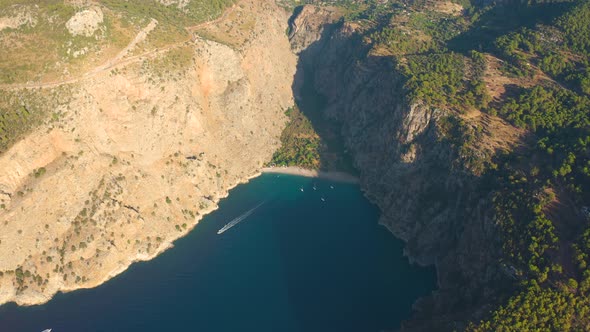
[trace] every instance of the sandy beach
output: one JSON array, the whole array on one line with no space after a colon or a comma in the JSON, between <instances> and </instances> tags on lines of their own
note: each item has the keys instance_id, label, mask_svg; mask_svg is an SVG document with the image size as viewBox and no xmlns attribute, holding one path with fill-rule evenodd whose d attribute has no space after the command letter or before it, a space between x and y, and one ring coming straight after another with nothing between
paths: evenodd
<instances>
[{"instance_id":1,"label":"sandy beach","mask_svg":"<svg viewBox=\"0 0 590 332\"><path fill-rule=\"evenodd\" d=\"M298 167L266 167L261 170L262 173L267 173L284 174L301 176L308 177L321 178L339 182L352 183L359 183L359 179L355 176L345 172L325 171L311 170Z\"/></svg>"}]
</instances>

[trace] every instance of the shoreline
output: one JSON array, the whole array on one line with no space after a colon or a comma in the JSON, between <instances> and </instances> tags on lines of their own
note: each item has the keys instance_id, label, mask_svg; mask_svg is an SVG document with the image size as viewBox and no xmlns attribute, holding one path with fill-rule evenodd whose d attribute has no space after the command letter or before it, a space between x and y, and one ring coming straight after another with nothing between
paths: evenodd
<instances>
[{"instance_id":1,"label":"shoreline","mask_svg":"<svg viewBox=\"0 0 590 332\"><path fill-rule=\"evenodd\" d=\"M213 200L213 204L199 212L194 219L194 223L190 225L183 232L173 239L162 242L160 246L151 254L140 254L121 264L114 270L110 271L103 279L91 284L85 285L80 285L76 287L58 287L52 290L50 294L47 294L35 300L17 300L15 299L0 303L0 308L8 304L13 303L19 307L35 307L42 306L53 300L58 293L64 294L80 290L98 288L114 278L128 271L131 266L138 263L151 261L170 249L174 248L174 242L186 236L196 228L201 220L211 213L216 211L219 207L219 202L229 196L231 190L241 185L249 183L252 180L262 175L264 172L258 169L256 172L243 178L239 178L236 182L221 192L216 194Z\"/></svg>"},{"instance_id":2,"label":"shoreline","mask_svg":"<svg viewBox=\"0 0 590 332\"><path fill-rule=\"evenodd\" d=\"M257 170L252 174L239 179L224 190L216 194L212 205L204 209L195 217L194 222L182 233L173 239L162 242L160 246L152 253L148 254L141 254L131 258L110 272L103 278L92 283L70 287L64 286L62 283L47 293L34 299L13 299L0 303L0 307L12 303L20 307L25 307L42 306L53 300L54 296L59 293L63 294L79 290L96 288L106 283L121 274L126 272L133 265L137 263L150 261L156 258L166 251L173 248L176 241L192 232L202 219L219 208L219 202L223 199L229 196L231 190L240 185L247 184L252 180L264 174L279 174L299 176L311 178L320 178L344 183L359 184L359 179L353 175L343 172L337 172L310 170L298 167L265 167Z\"/></svg>"},{"instance_id":3,"label":"shoreline","mask_svg":"<svg viewBox=\"0 0 590 332\"><path fill-rule=\"evenodd\" d=\"M359 178L351 174L345 172L333 171L328 171L312 170L299 167L291 166L286 167L266 167L261 169L262 174L280 174L300 176L311 178L319 178L333 181L338 182L356 184L360 184Z\"/></svg>"}]
</instances>

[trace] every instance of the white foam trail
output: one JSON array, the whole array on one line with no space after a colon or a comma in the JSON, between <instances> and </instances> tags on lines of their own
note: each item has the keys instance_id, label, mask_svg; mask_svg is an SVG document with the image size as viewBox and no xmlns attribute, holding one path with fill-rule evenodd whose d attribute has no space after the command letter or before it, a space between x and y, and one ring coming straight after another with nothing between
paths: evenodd
<instances>
[{"instance_id":1,"label":"white foam trail","mask_svg":"<svg viewBox=\"0 0 590 332\"><path fill-rule=\"evenodd\" d=\"M218 230L217 234L221 234L228 230L247 218L252 214L261 206L267 202L265 201L264 201L259 204L253 208L247 211L241 215L237 217L232 220L219 230Z\"/></svg>"}]
</instances>

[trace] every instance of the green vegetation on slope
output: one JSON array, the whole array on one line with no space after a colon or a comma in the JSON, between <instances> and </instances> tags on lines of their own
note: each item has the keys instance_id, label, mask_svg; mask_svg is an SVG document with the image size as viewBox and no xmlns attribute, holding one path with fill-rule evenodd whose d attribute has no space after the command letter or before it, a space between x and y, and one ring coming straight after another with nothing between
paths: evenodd
<instances>
[{"instance_id":1,"label":"green vegetation on slope","mask_svg":"<svg viewBox=\"0 0 590 332\"><path fill-rule=\"evenodd\" d=\"M311 123L296 106L287 110L286 114L289 118L289 122L283 132L281 137L282 147L274 153L270 166L296 166L311 169L320 169L320 150L322 145L319 137L316 133Z\"/></svg>"},{"instance_id":2,"label":"green vegetation on slope","mask_svg":"<svg viewBox=\"0 0 590 332\"><path fill-rule=\"evenodd\" d=\"M471 107L486 108L489 100L485 87L481 79L481 74L475 75L470 79L466 79L466 66L470 66L472 72L481 73L476 69L477 63L473 64L468 58L456 53L435 53L417 56L413 55L407 57L407 63L401 66L402 72L407 78L406 87L409 99L415 101L422 101L432 105L452 106L462 109ZM473 56L476 61L481 61L481 55L474 51Z\"/></svg>"},{"instance_id":3,"label":"green vegetation on slope","mask_svg":"<svg viewBox=\"0 0 590 332\"><path fill-rule=\"evenodd\" d=\"M590 330L590 295L588 291L589 275L585 267L584 252L589 251L588 242L577 237L589 227L588 215L585 211L589 196L590 134L590 101L581 85L585 78L574 78L578 73L587 74L588 54L583 40L590 30L590 8L586 2L581 2L550 24L517 30L498 37L495 42L496 54L512 64L512 74L526 77L549 75L545 85L522 90L514 96L505 98L497 110L498 114L516 126L527 130L532 140L525 152L513 153L505 158L498 170L488 175L499 185L495 188L496 220L503 236L504 261L520 284L516 293L487 320L470 328L475 331L548 330ZM580 41L572 41L572 30L579 34Z\"/></svg>"},{"instance_id":4,"label":"green vegetation on slope","mask_svg":"<svg viewBox=\"0 0 590 332\"><path fill-rule=\"evenodd\" d=\"M570 329L589 330L590 324L587 314L590 310L590 275L587 270L584 253L590 251L586 237L590 229L585 205L587 201L590 179L590 120L589 116L590 100L569 90L535 87L507 101L500 113L517 126L526 128L534 134L536 142L527 155L519 156L521 160L506 160L495 179L500 184L496 191L497 222L502 230L506 263L511 266L524 289L509 301L507 305L498 309L490 320L482 323L480 327L474 329L491 331L517 329L537 329L566 330ZM556 207L561 200L572 202L566 206ZM584 234L581 239L575 239L581 230ZM518 310L513 310L517 303L521 303Z\"/></svg>"},{"instance_id":5,"label":"green vegetation on slope","mask_svg":"<svg viewBox=\"0 0 590 332\"><path fill-rule=\"evenodd\" d=\"M47 91L36 92L38 91L25 90L17 92L4 92L0 93L0 155L4 152L22 136L40 124L47 121L50 123L57 121L64 113L70 111L61 108L69 99L72 93L69 88L65 87ZM47 113L48 109L53 111L53 113Z\"/></svg>"},{"instance_id":6,"label":"green vegetation on slope","mask_svg":"<svg viewBox=\"0 0 590 332\"><path fill-rule=\"evenodd\" d=\"M575 281L562 290L541 287L536 284L530 286L509 300L507 304L494 312L492 319L483 323L478 326L470 325L468 330L475 332L491 331L500 332L523 331L555 331L588 330L590 326L579 324L579 317L588 317L590 305L589 297L575 296L576 290Z\"/></svg>"},{"instance_id":7,"label":"green vegetation on slope","mask_svg":"<svg viewBox=\"0 0 590 332\"><path fill-rule=\"evenodd\" d=\"M141 51L165 46L190 39L185 27L194 26L219 16L225 8L233 4L235 0L192 0L184 7L173 4L167 6L156 0L103 0L93 6L80 7L68 2L53 0L42 2L27 0L0 1L0 17L13 18L21 18L23 24L14 28L10 27L0 30L0 46L10 52L4 52L0 58L0 83L19 83L44 80L56 80L61 77L86 71L107 61L129 44L152 19L158 20L158 25L147 37L146 42L139 45ZM87 8L99 8L103 16L98 28L91 36L72 35L65 24L77 13Z\"/></svg>"},{"instance_id":8,"label":"green vegetation on slope","mask_svg":"<svg viewBox=\"0 0 590 332\"><path fill-rule=\"evenodd\" d=\"M225 8L234 3L234 0L190 0L185 7L179 7L174 3L167 6L156 0L130 0L126 1L116 0L103 0L102 3L109 8L118 12L124 13L127 18L155 19L165 24L170 24L177 25L181 27L192 24L196 24L211 20L220 15Z\"/></svg>"}]
</instances>

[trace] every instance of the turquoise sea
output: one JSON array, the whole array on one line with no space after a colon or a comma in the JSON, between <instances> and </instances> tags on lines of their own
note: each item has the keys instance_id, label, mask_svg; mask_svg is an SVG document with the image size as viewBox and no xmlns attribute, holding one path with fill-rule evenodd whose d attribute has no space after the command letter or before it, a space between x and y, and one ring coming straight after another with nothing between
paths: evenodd
<instances>
[{"instance_id":1,"label":"turquoise sea","mask_svg":"<svg viewBox=\"0 0 590 332\"><path fill-rule=\"evenodd\" d=\"M232 190L229 197L221 202L218 210L205 217L187 236L175 242L176 246L151 261L134 264L126 272L97 288L58 295L46 305L22 308L12 304L0 306L0 332L39 332L50 327L55 332L126 331L188 331L221 332L229 331L278 332L350 331L369 332L398 327L401 320L409 316L412 303L419 297L430 293L436 287L434 270L411 266L402 254L402 243L376 223L380 212L363 197L357 185L284 175L266 174ZM231 221L263 202L261 206L232 228L220 235L216 232Z\"/></svg>"}]
</instances>

